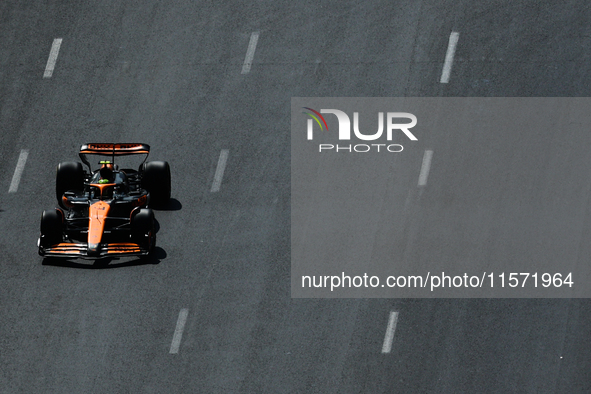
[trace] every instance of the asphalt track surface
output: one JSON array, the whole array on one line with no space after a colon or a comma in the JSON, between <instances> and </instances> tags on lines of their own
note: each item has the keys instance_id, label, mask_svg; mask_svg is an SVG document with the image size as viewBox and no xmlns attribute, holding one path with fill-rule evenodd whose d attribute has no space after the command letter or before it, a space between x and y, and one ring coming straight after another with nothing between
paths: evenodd
<instances>
[{"instance_id":1,"label":"asphalt track surface","mask_svg":"<svg viewBox=\"0 0 591 394\"><path fill-rule=\"evenodd\" d=\"M290 298L290 221L289 118L291 97L320 96L462 96L590 96L591 10L587 2L490 1L259 1L255 2L167 1L34 2L6 0L0 4L0 393L465 393L484 392L591 393L591 305L588 300L331 300ZM123 260L96 267L83 262L44 265L36 250L40 212L54 206L54 173L57 162L75 159L80 144L93 141L134 141L152 144L152 159L169 161L173 170L173 204L156 214L159 225L157 257L149 264ZM574 162L550 167L563 173L548 173L545 156L560 139L554 135L529 136L537 165L502 149L497 163L515 163L514 173L495 186L478 175L479 157L468 153L483 150L458 136L437 136L428 142L435 151L428 185L415 207L417 224L406 237L420 237L426 220L441 211L460 212L475 189L486 195L488 189L514 213L526 202L526 193L507 199L497 188L518 193L520 182L551 176L558 196L571 192L586 202L578 207L581 223L571 227L580 255L590 254L589 161L584 154L590 141L560 147ZM461 33L449 84L439 83L450 32ZM390 311L399 312L391 353L381 353ZM219 192L211 192L221 149L230 152ZM51 78L43 77L54 38L63 39ZM29 152L16 192L8 192L21 150ZM500 238L536 227L531 215L524 215L519 227L497 229ZM180 311L188 311L177 353L170 353ZM260 32L249 73L241 73L253 32ZM488 215L475 215L473 225L487 226ZM453 143L461 141L462 150L453 150ZM546 190L544 198L556 198Z\"/></svg>"}]
</instances>

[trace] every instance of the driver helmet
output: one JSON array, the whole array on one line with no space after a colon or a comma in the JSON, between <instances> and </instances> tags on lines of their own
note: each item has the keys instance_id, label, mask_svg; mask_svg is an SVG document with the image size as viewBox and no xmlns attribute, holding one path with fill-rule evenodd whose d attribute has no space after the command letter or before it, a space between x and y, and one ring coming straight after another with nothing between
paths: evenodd
<instances>
[{"instance_id":1,"label":"driver helmet","mask_svg":"<svg viewBox=\"0 0 591 394\"><path fill-rule=\"evenodd\" d=\"M101 167L99 171L100 174L100 178L98 182L100 184L110 183L114 181L114 174L113 176L114 165L109 161L100 161Z\"/></svg>"}]
</instances>

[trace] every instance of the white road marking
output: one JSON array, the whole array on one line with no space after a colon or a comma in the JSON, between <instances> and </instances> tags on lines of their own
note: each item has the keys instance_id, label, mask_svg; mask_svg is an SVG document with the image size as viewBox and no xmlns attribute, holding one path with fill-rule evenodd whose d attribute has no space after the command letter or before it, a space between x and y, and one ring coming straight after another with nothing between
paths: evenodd
<instances>
[{"instance_id":1,"label":"white road marking","mask_svg":"<svg viewBox=\"0 0 591 394\"><path fill-rule=\"evenodd\" d=\"M440 83L448 83L449 81L452 67L456 48L459 37L459 32L452 32L449 37L449 41L444 63L441 76Z\"/></svg>"},{"instance_id":2,"label":"white road marking","mask_svg":"<svg viewBox=\"0 0 591 394\"><path fill-rule=\"evenodd\" d=\"M391 352L394 336L398 319L399 312L391 311L390 314L388 323L385 335L382 350L382 354L386 354Z\"/></svg>"},{"instance_id":3,"label":"white road marking","mask_svg":"<svg viewBox=\"0 0 591 394\"><path fill-rule=\"evenodd\" d=\"M242 69L241 74L246 74L250 72L258 40L259 36L259 32L253 32L251 35L247 51Z\"/></svg>"},{"instance_id":4,"label":"white road marking","mask_svg":"<svg viewBox=\"0 0 591 394\"><path fill-rule=\"evenodd\" d=\"M9 193L15 193L18 189L19 183L26 163L28 156L28 150L23 149L20 153L15 170L9 189Z\"/></svg>"},{"instance_id":5,"label":"white road marking","mask_svg":"<svg viewBox=\"0 0 591 394\"><path fill-rule=\"evenodd\" d=\"M188 308L184 308L180 310L176 326L171 345L169 353L172 354L177 354L179 350L181 340L188 314Z\"/></svg>"},{"instance_id":6,"label":"white road marking","mask_svg":"<svg viewBox=\"0 0 591 394\"><path fill-rule=\"evenodd\" d=\"M430 170L431 162L433 154L433 150L425 150L422 163L421 170L419 175L418 186L426 186L428 177Z\"/></svg>"},{"instance_id":7,"label":"white road marking","mask_svg":"<svg viewBox=\"0 0 591 394\"><path fill-rule=\"evenodd\" d=\"M46 67L44 73L43 78L51 78L53 73L59 52L60 47L62 42L62 38L56 38L53 42L50 52Z\"/></svg>"},{"instance_id":8,"label":"white road marking","mask_svg":"<svg viewBox=\"0 0 591 394\"><path fill-rule=\"evenodd\" d=\"M216 170L211 190L211 192L218 192L220 189L222 180L226 165L229 153L229 149L222 149L220 153Z\"/></svg>"}]
</instances>

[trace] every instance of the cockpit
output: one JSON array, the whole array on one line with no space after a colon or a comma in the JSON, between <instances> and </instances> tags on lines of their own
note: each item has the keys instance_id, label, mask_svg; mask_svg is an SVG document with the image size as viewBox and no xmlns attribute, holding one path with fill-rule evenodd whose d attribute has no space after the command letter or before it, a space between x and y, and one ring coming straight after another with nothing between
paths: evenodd
<instances>
[{"instance_id":1,"label":"cockpit","mask_svg":"<svg viewBox=\"0 0 591 394\"><path fill-rule=\"evenodd\" d=\"M99 169L93 176L90 181L89 190L90 194L89 198L97 198L102 200L122 197L129 193L129 183L126 174L117 170L111 171L107 178L104 170L102 173Z\"/></svg>"}]
</instances>

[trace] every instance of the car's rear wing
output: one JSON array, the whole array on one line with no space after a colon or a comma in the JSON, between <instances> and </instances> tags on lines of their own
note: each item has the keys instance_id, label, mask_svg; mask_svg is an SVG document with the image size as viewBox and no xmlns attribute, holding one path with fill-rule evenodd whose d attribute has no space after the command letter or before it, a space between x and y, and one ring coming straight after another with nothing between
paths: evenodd
<instances>
[{"instance_id":1,"label":"car's rear wing","mask_svg":"<svg viewBox=\"0 0 591 394\"><path fill-rule=\"evenodd\" d=\"M91 170L91 166L85 155L112 156L112 162L114 162L115 156L140 155L141 154L145 155L143 162L145 161L150 151L150 147L148 144L134 143L88 143L81 146L79 153L81 159Z\"/></svg>"},{"instance_id":2,"label":"car's rear wing","mask_svg":"<svg viewBox=\"0 0 591 394\"><path fill-rule=\"evenodd\" d=\"M149 144L133 143L89 143L81 146L80 150L80 154L92 154L109 156L120 155L149 154L150 148Z\"/></svg>"}]
</instances>

